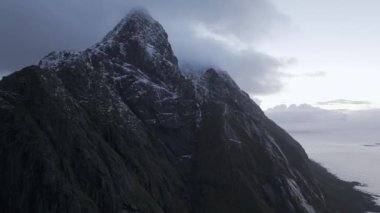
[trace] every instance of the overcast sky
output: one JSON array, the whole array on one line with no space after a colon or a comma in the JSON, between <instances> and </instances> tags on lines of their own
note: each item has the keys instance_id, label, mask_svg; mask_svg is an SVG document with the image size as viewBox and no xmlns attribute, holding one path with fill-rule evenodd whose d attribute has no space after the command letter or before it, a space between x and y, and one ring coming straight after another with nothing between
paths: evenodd
<instances>
[{"instance_id":1,"label":"overcast sky","mask_svg":"<svg viewBox=\"0 0 380 213\"><path fill-rule=\"evenodd\" d=\"M378 93L380 86L378 82L380 75L380 26L378 22L380 18L380 1L376 0L283 0L275 0L275 6L291 20L290 26L281 35L269 40L262 41L256 48L275 57L294 57L297 61L284 71L299 77L290 77L284 80L284 89L275 95L262 97L264 108L272 107L281 103L289 105L306 103L314 105L319 102L329 101L339 99L345 99L355 101L366 101L372 103L365 105L327 105L319 107L334 109L344 108L357 109L379 108L380 97ZM306 77L301 73L314 73L323 72L324 76Z\"/></svg>"},{"instance_id":2,"label":"overcast sky","mask_svg":"<svg viewBox=\"0 0 380 213\"><path fill-rule=\"evenodd\" d=\"M189 62L209 66L216 66L228 71L238 83L245 90L266 109L282 104L307 104L326 109L371 109L379 107L380 97L378 93L380 87L378 83L380 64L380 26L377 22L380 18L378 11L380 2L376 0L333 0L278 0L274 1L266 0L137 0L34 0L32 4L27 0L0 0L0 76L31 64L36 64L41 57L54 50L74 49L79 50L90 46L100 40L132 7L143 6L165 27L176 54L182 63Z\"/></svg>"},{"instance_id":3,"label":"overcast sky","mask_svg":"<svg viewBox=\"0 0 380 213\"><path fill-rule=\"evenodd\" d=\"M294 137L307 147L311 144L316 142L325 144L336 143L366 144L371 145L380 142L380 135L379 131L380 127L380 109L352 110L328 110L305 104L300 105L293 105L287 106L283 104L267 110L266 114L289 132Z\"/></svg>"},{"instance_id":4,"label":"overcast sky","mask_svg":"<svg viewBox=\"0 0 380 213\"><path fill-rule=\"evenodd\" d=\"M268 0L239 0L235 1L225 0L185 0L141 0L137 1L129 0L36 0L32 2L25 0L1 0L0 5L0 69L4 74L30 64L37 63L39 59L52 50L81 49L88 47L98 41L122 19L132 7L141 6L147 8L154 18L164 25L175 52L182 63L195 63L205 66L215 66L229 71L245 90L258 94L274 94L283 88L279 69L287 64L287 60L276 58L256 49L255 45L283 26L288 22L287 16L279 12Z\"/></svg>"}]
</instances>

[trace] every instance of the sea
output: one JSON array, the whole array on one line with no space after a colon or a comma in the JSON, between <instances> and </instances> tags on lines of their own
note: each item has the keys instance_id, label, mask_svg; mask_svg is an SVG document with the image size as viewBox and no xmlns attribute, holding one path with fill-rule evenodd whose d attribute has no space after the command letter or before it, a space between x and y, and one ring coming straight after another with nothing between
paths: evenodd
<instances>
[{"instance_id":1,"label":"sea","mask_svg":"<svg viewBox=\"0 0 380 213\"><path fill-rule=\"evenodd\" d=\"M346 181L356 181L362 184L362 186L357 186L357 189L375 195L380 195L380 132L378 134L373 131L352 131L336 131L327 133L297 132L290 133L303 147L310 158L322 165L339 178ZM380 206L380 200L378 197L377 202Z\"/></svg>"}]
</instances>

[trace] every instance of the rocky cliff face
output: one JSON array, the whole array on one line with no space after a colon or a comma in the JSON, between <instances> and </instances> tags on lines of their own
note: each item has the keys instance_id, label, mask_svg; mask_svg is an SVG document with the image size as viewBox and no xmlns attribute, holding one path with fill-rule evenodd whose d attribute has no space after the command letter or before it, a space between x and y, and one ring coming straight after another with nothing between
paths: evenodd
<instances>
[{"instance_id":1,"label":"rocky cliff face","mask_svg":"<svg viewBox=\"0 0 380 213\"><path fill-rule=\"evenodd\" d=\"M142 10L130 12L101 42L82 52L53 52L42 59L38 66L31 66L4 78L0 83L0 212L129 212L282 212L358 212L377 209L370 196L354 190L352 184L338 180L321 167L310 161L301 146L279 127L267 118L257 105L235 83L227 73L212 69L189 72L181 72L176 58L168 41L168 37L162 26Z\"/></svg>"}]
</instances>

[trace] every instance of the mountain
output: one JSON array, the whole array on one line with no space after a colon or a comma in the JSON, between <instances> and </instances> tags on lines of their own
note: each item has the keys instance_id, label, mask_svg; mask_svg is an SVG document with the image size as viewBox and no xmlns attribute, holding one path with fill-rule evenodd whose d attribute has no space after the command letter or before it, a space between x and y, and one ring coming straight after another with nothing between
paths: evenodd
<instances>
[{"instance_id":1,"label":"mountain","mask_svg":"<svg viewBox=\"0 0 380 213\"><path fill-rule=\"evenodd\" d=\"M214 69L187 71L181 69L168 41L168 36L162 26L143 10L134 10L127 15L103 40L81 52L67 51L50 53L40 61L39 65L27 67L1 79L0 88L0 212L60 212L155 213L270 212L345 212L379 211L372 197L353 188L355 184L339 180L322 167L310 160L301 146L282 129L266 117L262 111L226 72Z\"/></svg>"}]
</instances>

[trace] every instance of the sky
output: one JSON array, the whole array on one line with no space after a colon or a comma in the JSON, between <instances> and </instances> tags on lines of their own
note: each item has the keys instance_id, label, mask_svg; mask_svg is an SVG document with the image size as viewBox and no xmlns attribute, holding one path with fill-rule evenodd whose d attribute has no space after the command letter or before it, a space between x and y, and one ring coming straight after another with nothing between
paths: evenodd
<instances>
[{"instance_id":1,"label":"sky","mask_svg":"<svg viewBox=\"0 0 380 213\"><path fill-rule=\"evenodd\" d=\"M265 112L269 117L276 121L276 123L283 127L292 135L298 137L307 135L315 140L317 138L324 142L328 141L339 142L351 142L372 144L373 143L379 143L380 135L378 130L380 129L380 109L348 110L329 110L302 103L301 105L279 105L269 109Z\"/></svg>"},{"instance_id":2,"label":"sky","mask_svg":"<svg viewBox=\"0 0 380 213\"><path fill-rule=\"evenodd\" d=\"M201 0L32 0L0 0L0 78L27 65L37 64L40 59L51 51L68 50L83 50L99 41L134 7L144 7L161 23L168 33L170 42L181 66L189 63L203 68L216 67L227 71L243 90L247 92L255 102L259 104L267 116L286 130L299 141L312 158L313 146L327 144L327 148L334 158L326 166L337 171L346 164L339 164L347 159L366 163L356 168L349 161L347 170L355 172L355 178L360 174L368 175L358 170L377 161L365 157L369 154L355 155L350 152L342 159L343 146L334 149L334 144L340 143L346 146L362 143L377 151L372 145L380 142L380 59L380 0ZM321 155L320 162L328 162L326 155ZM371 178L377 184L378 173ZM364 183L372 183L365 178ZM353 146L355 150L362 150Z\"/></svg>"},{"instance_id":3,"label":"sky","mask_svg":"<svg viewBox=\"0 0 380 213\"><path fill-rule=\"evenodd\" d=\"M182 64L195 63L204 67L216 67L230 72L232 77L236 79L243 89L260 94L270 94L280 91L283 86L279 76L279 68L287 63L287 59L278 59L256 49L254 44L264 39L278 27L284 25L288 21L286 16L277 10L269 0L238 0L234 1L226 0L195 0L191 1L183 0L59 0L35 0L32 5L28 0L1 0L0 5L0 50L0 71L5 74L29 64L38 63L39 59L51 51L69 49L83 49L90 46L98 41L124 17L130 9L137 6L144 7L163 25L169 35L169 39L177 56Z\"/></svg>"},{"instance_id":4,"label":"sky","mask_svg":"<svg viewBox=\"0 0 380 213\"><path fill-rule=\"evenodd\" d=\"M379 107L380 97L378 93L380 86L377 80L380 76L380 62L378 58L380 54L380 25L376 24L380 17L378 10L380 6L380 2L375 0L336 0L332 1L324 0L276 0L274 5L291 19L291 25L284 33L269 40L263 41L258 49L267 52L275 57L294 57L296 61L293 65L286 68L286 72L294 76L283 80L285 86L283 90L277 94L272 96L262 97L264 108L272 107L279 104L299 104L306 103L324 108L335 109L343 108L354 109L375 108ZM320 105L316 103L341 99L371 102L367 104L343 104ZM315 73L319 72L324 75L310 77L303 74L308 73Z\"/></svg>"},{"instance_id":5,"label":"sky","mask_svg":"<svg viewBox=\"0 0 380 213\"><path fill-rule=\"evenodd\" d=\"M101 40L132 8L137 6L144 7L162 24L168 33L170 41L181 65L189 63L207 67L212 66L228 71L241 87L271 116L276 111L274 118L281 121L282 117L277 115L289 113L289 109L297 111L292 122L287 121L285 125L299 120L297 116L304 116L304 106L310 106L308 118L312 119L311 112L318 114L322 111L333 112L325 114L336 120L335 111L347 116L352 110L362 112L357 114L375 113L380 106L379 90L380 68L380 26L378 22L380 18L380 1L376 0L245 0L138 0L34 0L33 4L26 0L0 0L0 77L31 64L35 64L45 55L54 50L82 50Z\"/></svg>"}]
</instances>

